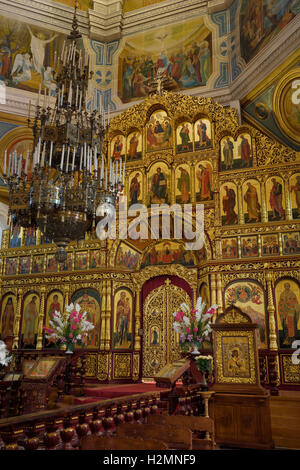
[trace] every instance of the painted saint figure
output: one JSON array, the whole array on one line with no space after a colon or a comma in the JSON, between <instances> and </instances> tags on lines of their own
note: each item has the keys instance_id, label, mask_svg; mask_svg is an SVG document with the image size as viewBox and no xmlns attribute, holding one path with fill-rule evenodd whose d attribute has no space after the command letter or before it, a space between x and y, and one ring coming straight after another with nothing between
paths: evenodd
<instances>
[{"instance_id":1,"label":"painted saint figure","mask_svg":"<svg viewBox=\"0 0 300 470\"><path fill-rule=\"evenodd\" d=\"M223 210L225 213L225 224L233 224L237 223L237 214L236 214L234 209L236 204L236 196L235 191L227 186L224 187L224 188L226 192L225 196L223 198Z\"/></svg>"},{"instance_id":2,"label":"painted saint figure","mask_svg":"<svg viewBox=\"0 0 300 470\"><path fill-rule=\"evenodd\" d=\"M138 136L137 138L137 133L133 133L135 134L130 138L129 143L129 148L128 157L131 159L133 159L137 157L137 148L139 141Z\"/></svg>"},{"instance_id":3,"label":"painted saint figure","mask_svg":"<svg viewBox=\"0 0 300 470\"><path fill-rule=\"evenodd\" d=\"M296 178L296 182L294 186L291 187L291 191L294 191L295 195L296 203L297 207L296 212L296 217L299 217L300 215L300 176L299 174Z\"/></svg>"},{"instance_id":4,"label":"painted saint figure","mask_svg":"<svg viewBox=\"0 0 300 470\"><path fill-rule=\"evenodd\" d=\"M1 336L2 340L6 340L5 339L10 336L13 336L14 316L15 315L13 302L11 297L10 296L7 300L6 305L3 312L2 319Z\"/></svg>"},{"instance_id":5,"label":"painted saint figure","mask_svg":"<svg viewBox=\"0 0 300 470\"><path fill-rule=\"evenodd\" d=\"M115 142L114 141L114 145L112 157L115 159L119 159L121 158L121 154L123 146L123 145L119 136L118 136Z\"/></svg>"},{"instance_id":6,"label":"painted saint figure","mask_svg":"<svg viewBox=\"0 0 300 470\"><path fill-rule=\"evenodd\" d=\"M200 200L202 201L211 199L211 195L212 191L211 186L211 173L208 165L206 168L204 165L200 164L196 173L196 176L198 181L200 196Z\"/></svg>"},{"instance_id":7,"label":"painted saint figure","mask_svg":"<svg viewBox=\"0 0 300 470\"><path fill-rule=\"evenodd\" d=\"M189 151L190 149L189 145L190 143L189 129L187 124L183 124L179 134L181 138L182 144L181 146L182 150L186 150Z\"/></svg>"},{"instance_id":8,"label":"painted saint figure","mask_svg":"<svg viewBox=\"0 0 300 470\"><path fill-rule=\"evenodd\" d=\"M165 175L161 172L161 168L159 166L156 171L156 174L153 176L152 181L151 190L153 194L153 200L155 199L158 203L163 202L167 202L167 181Z\"/></svg>"},{"instance_id":9,"label":"painted saint figure","mask_svg":"<svg viewBox=\"0 0 300 470\"><path fill-rule=\"evenodd\" d=\"M45 68L44 69L45 49L45 45L53 41L59 34L54 34L51 39L46 40L43 33L38 33L36 37L27 23L27 27L31 37L31 51L33 58L33 66L34 70L43 76Z\"/></svg>"},{"instance_id":10,"label":"painted saint figure","mask_svg":"<svg viewBox=\"0 0 300 470\"><path fill-rule=\"evenodd\" d=\"M224 161L225 166L226 170L228 169L232 169L233 167L233 155L234 145L232 141L228 138L227 138L224 143L223 151Z\"/></svg>"},{"instance_id":11,"label":"painted saint figure","mask_svg":"<svg viewBox=\"0 0 300 470\"><path fill-rule=\"evenodd\" d=\"M116 321L116 325L118 336L118 342L121 346L123 343L127 343L128 337L129 326L130 318L130 306L129 297L126 297L126 292L121 292L120 299L117 304Z\"/></svg>"},{"instance_id":12,"label":"painted saint figure","mask_svg":"<svg viewBox=\"0 0 300 470\"><path fill-rule=\"evenodd\" d=\"M274 178L272 178L273 187L272 188L270 194L270 200L269 200L271 208L273 211L273 216L270 218L276 219L281 218L279 219L284 219L285 212L282 205L282 184L279 182Z\"/></svg>"},{"instance_id":13,"label":"painted saint figure","mask_svg":"<svg viewBox=\"0 0 300 470\"><path fill-rule=\"evenodd\" d=\"M247 167L251 166L250 165L251 151L251 147L248 140L247 139L244 135L241 135L240 154L242 162L242 166Z\"/></svg>"},{"instance_id":14,"label":"painted saint figure","mask_svg":"<svg viewBox=\"0 0 300 470\"><path fill-rule=\"evenodd\" d=\"M283 329L283 345L290 346L293 341L297 335L297 325L299 320L300 314L300 306L296 295L293 291L289 282L284 283L284 291L281 293L278 306L278 313L279 313Z\"/></svg>"},{"instance_id":15,"label":"painted saint figure","mask_svg":"<svg viewBox=\"0 0 300 470\"><path fill-rule=\"evenodd\" d=\"M130 185L130 189L129 191L130 195L130 199L131 205L136 204L138 203L138 199L140 195L140 182L138 181L139 175L139 173L135 173L137 174L132 178Z\"/></svg>"},{"instance_id":16,"label":"painted saint figure","mask_svg":"<svg viewBox=\"0 0 300 470\"><path fill-rule=\"evenodd\" d=\"M238 347L231 349L231 357L228 361L228 371L234 376L239 376L245 373L246 371L246 367L245 360L240 357L240 349Z\"/></svg>"},{"instance_id":17,"label":"painted saint figure","mask_svg":"<svg viewBox=\"0 0 300 470\"><path fill-rule=\"evenodd\" d=\"M190 191L190 178L189 174L187 170L181 167L179 169L181 173L180 177L178 178L177 185L178 190L181 192L181 203L183 204L188 203L190 196L189 197Z\"/></svg>"},{"instance_id":18,"label":"painted saint figure","mask_svg":"<svg viewBox=\"0 0 300 470\"><path fill-rule=\"evenodd\" d=\"M248 188L245 194L244 199L247 204L248 218L248 222L253 222L251 221L258 222L259 220L260 208L260 204L259 204L257 192L255 187L251 182L247 182Z\"/></svg>"},{"instance_id":19,"label":"painted saint figure","mask_svg":"<svg viewBox=\"0 0 300 470\"><path fill-rule=\"evenodd\" d=\"M24 319L25 327L24 331L23 342L24 346L30 346L34 347L35 333L35 326L38 315L37 307L36 303L37 299L37 296L33 296L31 300L26 307L24 313Z\"/></svg>"}]
</instances>

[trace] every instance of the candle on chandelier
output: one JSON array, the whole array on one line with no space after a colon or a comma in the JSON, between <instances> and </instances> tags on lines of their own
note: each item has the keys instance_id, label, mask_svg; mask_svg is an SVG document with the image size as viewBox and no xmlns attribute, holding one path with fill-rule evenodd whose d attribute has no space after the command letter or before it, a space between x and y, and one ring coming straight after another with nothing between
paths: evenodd
<instances>
[{"instance_id":1,"label":"candle on chandelier","mask_svg":"<svg viewBox=\"0 0 300 470\"><path fill-rule=\"evenodd\" d=\"M49 164L49 167L51 167L52 162L53 146L53 141L51 141L50 148Z\"/></svg>"},{"instance_id":2,"label":"candle on chandelier","mask_svg":"<svg viewBox=\"0 0 300 470\"><path fill-rule=\"evenodd\" d=\"M73 149L73 153L72 168L72 172L74 171L75 159L77 149L77 145L75 148L75 145Z\"/></svg>"},{"instance_id":3,"label":"candle on chandelier","mask_svg":"<svg viewBox=\"0 0 300 470\"><path fill-rule=\"evenodd\" d=\"M41 89L41 85L40 83L39 89L37 103L38 108L40 105L40 99Z\"/></svg>"},{"instance_id":4,"label":"candle on chandelier","mask_svg":"<svg viewBox=\"0 0 300 470\"><path fill-rule=\"evenodd\" d=\"M65 148L65 144L63 144L62 152L61 157L61 164L60 168L62 172L63 169L64 156Z\"/></svg>"},{"instance_id":5,"label":"candle on chandelier","mask_svg":"<svg viewBox=\"0 0 300 470\"><path fill-rule=\"evenodd\" d=\"M43 147L41 162L41 167L44 167L45 154L46 148L46 142L44 142Z\"/></svg>"},{"instance_id":6,"label":"candle on chandelier","mask_svg":"<svg viewBox=\"0 0 300 470\"><path fill-rule=\"evenodd\" d=\"M107 186L108 174L108 169L106 168L105 183L105 190L107 190Z\"/></svg>"},{"instance_id":7,"label":"candle on chandelier","mask_svg":"<svg viewBox=\"0 0 300 470\"><path fill-rule=\"evenodd\" d=\"M69 162L70 150L70 146L68 146L67 158L66 165L66 173L68 173Z\"/></svg>"},{"instance_id":8,"label":"candle on chandelier","mask_svg":"<svg viewBox=\"0 0 300 470\"><path fill-rule=\"evenodd\" d=\"M28 169L29 155L29 149L27 149L26 157L25 170L25 175L29 174L28 173Z\"/></svg>"}]
</instances>

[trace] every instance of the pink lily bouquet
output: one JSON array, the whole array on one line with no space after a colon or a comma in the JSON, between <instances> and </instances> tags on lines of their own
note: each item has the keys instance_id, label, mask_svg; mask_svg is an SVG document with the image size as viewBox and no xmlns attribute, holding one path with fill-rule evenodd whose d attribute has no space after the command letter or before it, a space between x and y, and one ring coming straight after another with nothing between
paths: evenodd
<instances>
[{"instance_id":1,"label":"pink lily bouquet","mask_svg":"<svg viewBox=\"0 0 300 470\"><path fill-rule=\"evenodd\" d=\"M205 312L205 301L204 303L200 296L197 301L195 309L192 311L188 305L184 303L180 306L181 310L173 313L176 321L173 323L173 327L176 332L179 333L179 342L184 352L189 352L192 346L193 348L192 354L199 354L198 348L201 348L204 342L210 342L211 324L211 319L218 307L218 305L214 304Z\"/></svg>"},{"instance_id":2,"label":"pink lily bouquet","mask_svg":"<svg viewBox=\"0 0 300 470\"><path fill-rule=\"evenodd\" d=\"M67 313L63 315L59 312L55 311L49 323L51 328L43 327L46 333L47 339L52 340L57 343L67 346L67 352L73 352L75 345L85 346L88 336L88 332L94 329L94 325L87 320L87 312L80 313L80 305L71 303L71 304L65 308Z\"/></svg>"}]
</instances>

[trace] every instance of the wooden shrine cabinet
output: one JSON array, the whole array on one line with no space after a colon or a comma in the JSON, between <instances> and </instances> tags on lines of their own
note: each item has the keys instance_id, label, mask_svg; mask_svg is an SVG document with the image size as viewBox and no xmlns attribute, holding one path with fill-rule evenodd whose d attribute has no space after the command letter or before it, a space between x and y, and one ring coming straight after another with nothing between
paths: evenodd
<instances>
[{"instance_id":1,"label":"wooden shrine cabinet","mask_svg":"<svg viewBox=\"0 0 300 470\"><path fill-rule=\"evenodd\" d=\"M252 323L251 318L236 307L231 306L225 312L217 318L216 323L212 325L213 333L214 366L215 376L215 382L212 388L215 393L210 408L210 416L214 419L216 444L222 446L242 448L269 449L274 448L271 431L270 400L269 392L260 385L258 354L256 335L257 324Z\"/></svg>"}]
</instances>

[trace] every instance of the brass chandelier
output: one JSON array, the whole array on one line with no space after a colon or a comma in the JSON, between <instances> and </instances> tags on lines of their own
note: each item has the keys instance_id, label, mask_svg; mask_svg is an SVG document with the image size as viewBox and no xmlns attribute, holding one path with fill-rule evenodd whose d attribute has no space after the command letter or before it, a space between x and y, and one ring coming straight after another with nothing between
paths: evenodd
<instances>
[{"instance_id":1,"label":"brass chandelier","mask_svg":"<svg viewBox=\"0 0 300 470\"><path fill-rule=\"evenodd\" d=\"M108 135L109 113L105 113L102 103L97 106L96 100L92 99L88 109L88 85L94 72L90 71L88 53L83 51L80 46L81 35L78 30L77 11L77 0L75 6L72 29L63 46L60 57L54 56L54 79L56 83L56 102L53 109L50 105L50 97L45 88L44 100L39 90L33 121L30 114L30 102L28 113L28 126L32 127L34 139L32 156L27 153L24 166L22 155L18 156L15 152L9 155L8 162L6 152L4 162L4 176L9 188L9 214L14 225L38 228L57 245L56 259L61 263L67 258L66 247L70 241L83 239L86 232L95 228L97 207L104 203L116 205L118 198L124 187L125 161L108 162L108 142L104 136Z\"/></svg>"}]
</instances>

